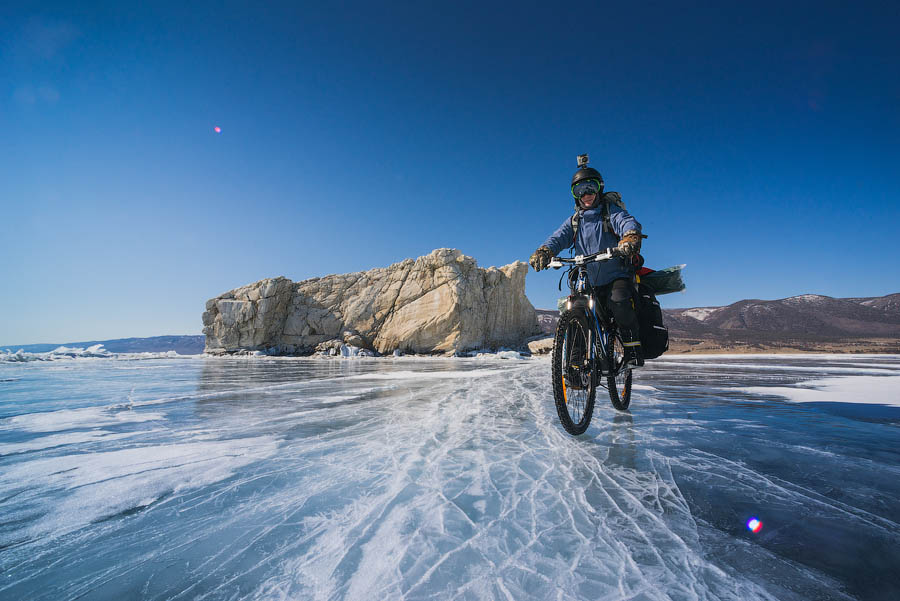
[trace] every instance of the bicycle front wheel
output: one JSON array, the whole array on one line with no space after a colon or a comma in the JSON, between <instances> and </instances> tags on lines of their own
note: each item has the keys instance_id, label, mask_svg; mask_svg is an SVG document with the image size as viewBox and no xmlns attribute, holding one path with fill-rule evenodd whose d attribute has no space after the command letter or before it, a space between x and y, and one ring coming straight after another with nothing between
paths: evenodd
<instances>
[{"instance_id":1,"label":"bicycle front wheel","mask_svg":"<svg viewBox=\"0 0 900 601\"><path fill-rule=\"evenodd\" d=\"M552 375L555 404L561 424L568 433L575 435L583 433L590 423L594 406L596 389L593 374L596 362L592 359L595 355L591 347L594 337L590 335L590 327L587 317L582 309L574 309L563 313L560 318L555 336L552 357Z\"/></svg>"},{"instance_id":2,"label":"bicycle front wheel","mask_svg":"<svg viewBox=\"0 0 900 601\"><path fill-rule=\"evenodd\" d=\"M607 350L607 364L609 368L607 380L607 386L610 399L614 408L621 411L627 410L630 404L632 388L632 369L625 368L624 345L619 333L617 330L611 338Z\"/></svg>"}]
</instances>

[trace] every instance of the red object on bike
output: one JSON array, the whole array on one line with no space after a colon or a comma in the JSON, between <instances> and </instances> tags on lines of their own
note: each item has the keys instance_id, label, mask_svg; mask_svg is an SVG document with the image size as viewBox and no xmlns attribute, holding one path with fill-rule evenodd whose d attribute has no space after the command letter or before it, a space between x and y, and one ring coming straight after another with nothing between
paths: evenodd
<instances>
[{"instance_id":1,"label":"red object on bike","mask_svg":"<svg viewBox=\"0 0 900 601\"><path fill-rule=\"evenodd\" d=\"M646 275L655 271L655 270L644 267L643 267L637 271L637 275L642 276Z\"/></svg>"}]
</instances>

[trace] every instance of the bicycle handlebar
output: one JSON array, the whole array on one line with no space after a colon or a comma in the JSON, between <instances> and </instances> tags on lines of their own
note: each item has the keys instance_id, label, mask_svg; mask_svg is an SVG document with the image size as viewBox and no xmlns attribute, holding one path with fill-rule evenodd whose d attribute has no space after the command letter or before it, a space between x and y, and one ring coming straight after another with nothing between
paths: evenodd
<instances>
[{"instance_id":1,"label":"bicycle handlebar","mask_svg":"<svg viewBox=\"0 0 900 601\"><path fill-rule=\"evenodd\" d=\"M600 262L609 260L616 257L625 255L617 248L609 248L603 251L587 255L577 255L571 258L559 257L554 257L547 266L556 269L562 268L565 264L576 265L585 265L592 262Z\"/></svg>"}]
</instances>

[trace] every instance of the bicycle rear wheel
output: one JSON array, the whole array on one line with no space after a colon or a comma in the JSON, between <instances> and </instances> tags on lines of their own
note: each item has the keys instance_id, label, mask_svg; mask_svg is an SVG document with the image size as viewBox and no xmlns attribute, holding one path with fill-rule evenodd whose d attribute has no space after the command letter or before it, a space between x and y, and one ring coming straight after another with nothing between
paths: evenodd
<instances>
[{"instance_id":1,"label":"bicycle rear wheel","mask_svg":"<svg viewBox=\"0 0 900 601\"><path fill-rule=\"evenodd\" d=\"M590 422L594 406L596 390L593 370L596 362L591 359L595 355L590 347L594 338L590 333L590 327L587 317L582 309L574 309L563 313L560 318L555 337L552 355L552 373L554 397L558 415L562 425L567 432L573 435L581 434L586 430Z\"/></svg>"},{"instance_id":2,"label":"bicycle rear wheel","mask_svg":"<svg viewBox=\"0 0 900 601\"><path fill-rule=\"evenodd\" d=\"M609 369L607 380L607 386L610 399L614 408L621 411L627 410L630 404L632 388L632 369L624 367L625 362L623 341L617 330L610 338L610 343L607 349L606 363Z\"/></svg>"}]
</instances>

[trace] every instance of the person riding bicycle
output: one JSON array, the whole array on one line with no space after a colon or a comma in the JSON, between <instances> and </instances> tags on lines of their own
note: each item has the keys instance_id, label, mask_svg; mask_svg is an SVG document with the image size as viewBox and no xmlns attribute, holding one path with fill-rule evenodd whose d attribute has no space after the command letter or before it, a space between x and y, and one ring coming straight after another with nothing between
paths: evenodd
<instances>
[{"instance_id":1,"label":"person riding bicycle","mask_svg":"<svg viewBox=\"0 0 900 601\"><path fill-rule=\"evenodd\" d=\"M639 267L642 236L641 224L624 209L617 192L603 193L604 181L600 173L587 165L588 155L579 155L578 168L571 180L571 192L575 199L576 214L565 221L530 257L529 264L537 271L545 270L553 256L574 245L576 254L585 255L604 251L608 248L617 248L620 255L604 262L593 262L588 265L588 277L595 297L609 308L620 331L625 348L625 361L631 367L639 367L644 365L639 336L639 326L634 304L634 270Z\"/></svg>"}]
</instances>

